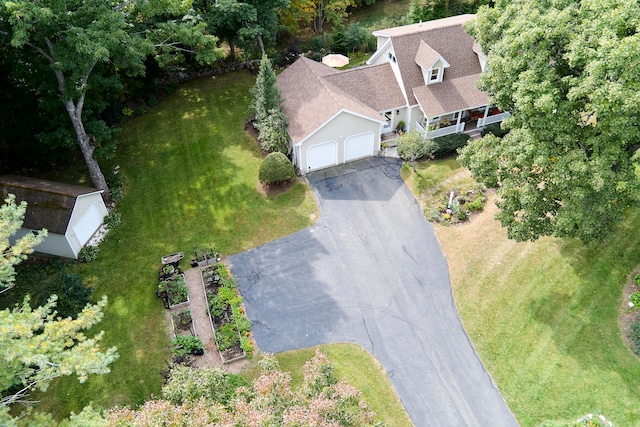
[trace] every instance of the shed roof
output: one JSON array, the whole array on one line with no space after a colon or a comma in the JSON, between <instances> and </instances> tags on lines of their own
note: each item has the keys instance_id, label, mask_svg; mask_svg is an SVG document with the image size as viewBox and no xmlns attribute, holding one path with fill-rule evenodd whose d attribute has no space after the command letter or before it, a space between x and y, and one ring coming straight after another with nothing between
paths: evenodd
<instances>
[{"instance_id":1,"label":"shed roof","mask_svg":"<svg viewBox=\"0 0 640 427\"><path fill-rule=\"evenodd\" d=\"M13 175L0 176L0 194L4 200L10 194L15 194L17 202L27 201L27 209L24 220L23 227L36 230L46 228L50 233L65 234L78 196L94 193L102 193L99 189L93 188Z\"/></svg>"}]
</instances>

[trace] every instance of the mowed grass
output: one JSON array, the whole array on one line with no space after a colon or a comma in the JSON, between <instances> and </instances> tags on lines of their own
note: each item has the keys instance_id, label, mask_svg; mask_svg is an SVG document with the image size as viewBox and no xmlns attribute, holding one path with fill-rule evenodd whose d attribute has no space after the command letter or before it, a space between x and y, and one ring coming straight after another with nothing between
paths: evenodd
<instances>
[{"instance_id":1,"label":"mowed grass","mask_svg":"<svg viewBox=\"0 0 640 427\"><path fill-rule=\"evenodd\" d=\"M332 344L276 354L280 370L290 372L293 387L299 386L303 380L303 365L314 356L316 349L320 349L329 357L335 376L339 380L345 379L352 385L361 391L364 399L376 414L379 420L383 421L387 427L409 427L413 425L409 417L401 403L383 367L365 350L359 345L342 343L344 344ZM254 380L258 376L260 369L257 363L253 363L250 368L243 371L242 375L249 380Z\"/></svg>"},{"instance_id":2,"label":"mowed grass","mask_svg":"<svg viewBox=\"0 0 640 427\"><path fill-rule=\"evenodd\" d=\"M481 214L473 217L470 223L447 227L435 225L437 236L448 261L456 304L465 327L484 363L519 422L522 426L536 426L546 420L575 419L598 410L616 425L625 426L640 425L640 362L624 344L618 324L619 310L622 304L623 290L629 276L640 265L640 210L631 211L613 234L604 241L586 245L578 241L544 238L534 242L518 243L507 239L505 230L493 218L497 210L492 196ZM436 160L431 167L439 166Z\"/></svg>"},{"instance_id":3,"label":"mowed grass","mask_svg":"<svg viewBox=\"0 0 640 427\"><path fill-rule=\"evenodd\" d=\"M93 376L82 386L73 378L66 378L53 384L48 392L36 397L42 401L37 409L53 412L59 418L92 402L97 406L136 405L160 393L163 380L161 372L167 368L170 352L162 303L154 294L161 255L181 251L185 253L186 268L194 247L210 247L228 256L292 233L309 225L317 214L315 201L309 187L297 182L288 192L274 196L264 196L257 189L258 170L262 157L258 145L244 132L244 123L248 114L249 90L255 79L250 73L241 72L187 83L146 114L124 125L116 160L128 181L127 194L117 207L123 222L102 243L99 259L92 263L77 266L77 271L97 286L93 295L97 300L104 293L109 299L104 318L96 330L105 330L102 347L117 346L120 357L111 367L111 374Z\"/></svg>"}]
</instances>

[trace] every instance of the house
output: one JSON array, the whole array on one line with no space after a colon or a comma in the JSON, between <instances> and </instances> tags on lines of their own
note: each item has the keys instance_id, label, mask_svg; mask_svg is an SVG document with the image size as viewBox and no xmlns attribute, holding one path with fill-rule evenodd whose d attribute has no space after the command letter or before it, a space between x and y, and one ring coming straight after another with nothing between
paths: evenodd
<instances>
[{"instance_id":1,"label":"house","mask_svg":"<svg viewBox=\"0 0 640 427\"><path fill-rule=\"evenodd\" d=\"M4 201L9 194L14 194L17 202L27 201L27 208L22 228L13 237L12 245L17 240L28 233L37 233L39 229L47 228L48 234L40 244L34 248L37 252L69 258L77 259L79 251L86 245L102 224L104 218L108 212L101 195L102 190L86 187L11 175L0 176L0 195Z\"/></svg>"},{"instance_id":2,"label":"house","mask_svg":"<svg viewBox=\"0 0 640 427\"><path fill-rule=\"evenodd\" d=\"M500 122L509 115L490 105L487 94L477 89L477 83L486 63L486 57L474 39L465 32L463 24L476 17L469 14L377 31L377 49L364 66L344 71L339 71L306 58L300 58L278 76L278 83L283 95L285 113L288 119L288 131L292 144L293 162L302 174L326 167L377 154L384 140L392 145L397 125L403 122L405 131L418 130L426 139L463 132L473 135L489 124Z\"/></svg>"}]
</instances>

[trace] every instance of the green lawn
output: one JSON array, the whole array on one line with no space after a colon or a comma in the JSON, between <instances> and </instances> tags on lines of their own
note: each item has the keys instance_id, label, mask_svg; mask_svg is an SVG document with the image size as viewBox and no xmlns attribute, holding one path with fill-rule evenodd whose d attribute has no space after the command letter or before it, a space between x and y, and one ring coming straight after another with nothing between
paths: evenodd
<instances>
[{"instance_id":1,"label":"green lawn","mask_svg":"<svg viewBox=\"0 0 640 427\"><path fill-rule=\"evenodd\" d=\"M55 383L48 392L38 397L43 400L38 409L51 411L58 417L72 410L77 411L90 402L105 407L116 405L135 405L160 392L169 351L161 301L154 294L161 255L183 250L187 259L195 246L211 247L225 255L236 253L294 232L309 225L318 212L312 193L306 185L297 182L289 192L275 196L265 197L256 189L258 170L262 157L259 148L243 129L248 112L249 90L255 79L249 73L241 72L192 82L181 87L171 96L144 115L124 125L116 160L128 181L128 193L118 206L123 222L101 245L101 252L97 261L76 267L82 275L97 284L93 297L109 296L109 304L99 328L106 331L103 346L117 346L120 357L113 365L111 374L91 377L83 386L69 378Z\"/></svg>"},{"instance_id":2,"label":"green lawn","mask_svg":"<svg viewBox=\"0 0 640 427\"><path fill-rule=\"evenodd\" d=\"M281 353L276 355L281 370L291 372L292 384L295 387L301 384L303 379L303 366L306 361L312 358L315 353L316 348L320 348L330 359L336 378L345 379L352 385L361 391L370 408L377 414L379 420L383 420L388 427L408 427L413 425L396 394L390 381L381 365L363 348L355 344L329 344L300 350ZM261 370L255 362L250 368L242 373L249 380L255 379Z\"/></svg>"},{"instance_id":3,"label":"green lawn","mask_svg":"<svg viewBox=\"0 0 640 427\"><path fill-rule=\"evenodd\" d=\"M640 425L640 362L624 345L618 323L623 289L630 275L640 262L640 210L631 211L615 233L603 242L585 245L577 241L543 238L536 242L517 243L506 239L506 233L493 218L496 210L491 198L485 212L467 224L447 227L436 226L436 232L449 264L456 303L466 329L483 361L521 425L534 426L551 419L575 419L598 410L617 426ZM431 166L436 170L449 169L452 175L457 169L455 164L436 161Z\"/></svg>"}]
</instances>

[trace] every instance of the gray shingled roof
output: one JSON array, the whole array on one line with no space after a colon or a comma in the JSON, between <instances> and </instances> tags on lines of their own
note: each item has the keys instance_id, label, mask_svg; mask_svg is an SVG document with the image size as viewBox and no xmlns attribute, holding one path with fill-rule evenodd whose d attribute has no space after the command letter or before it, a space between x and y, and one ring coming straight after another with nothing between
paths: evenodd
<instances>
[{"instance_id":1,"label":"gray shingled roof","mask_svg":"<svg viewBox=\"0 0 640 427\"><path fill-rule=\"evenodd\" d=\"M15 194L17 202L27 201L27 209L24 220L23 227L36 230L46 228L50 233L65 234L75 204L76 198L81 195L99 192L99 190L92 188L12 175L0 176L0 194L4 201L9 194Z\"/></svg>"},{"instance_id":2,"label":"gray shingled roof","mask_svg":"<svg viewBox=\"0 0 640 427\"><path fill-rule=\"evenodd\" d=\"M302 57L295 62L278 76L278 85L281 90L284 102L284 111L288 119L288 125L287 129L294 143L299 143L343 109L378 121L382 120L379 112L330 83L326 77L340 73L337 70L307 58Z\"/></svg>"},{"instance_id":3,"label":"gray shingled roof","mask_svg":"<svg viewBox=\"0 0 640 427\"><path fill-rule=\"evenodd\" d=\"M431 86L441 85L448 81L472 75L479 79L481 71L480 64L476 55L473 50L474 39L466 33L462 25L476 17L469 14L389 29L374 32L378 35L386 35L391 37L393 47L410 105L415 105L417 101L414 95L414 89L425 86L424 80L420 66L415 61L422 42L446 59L451 66L444 71L443 83L437 83ZM473 102L473 96L468 101Z\"/></svg>"}]
</instances>

